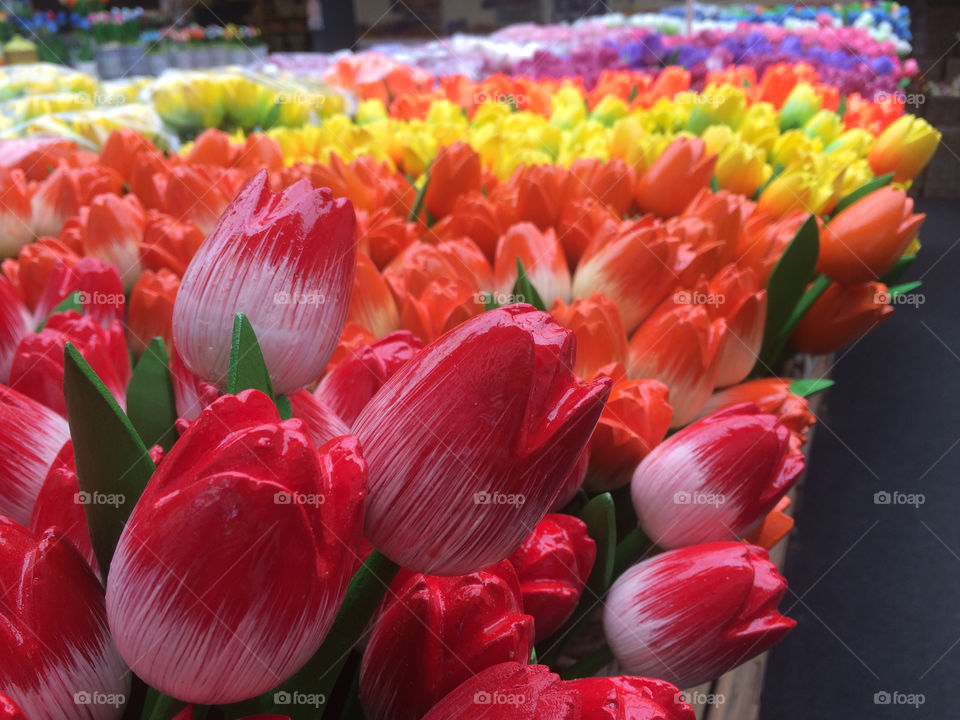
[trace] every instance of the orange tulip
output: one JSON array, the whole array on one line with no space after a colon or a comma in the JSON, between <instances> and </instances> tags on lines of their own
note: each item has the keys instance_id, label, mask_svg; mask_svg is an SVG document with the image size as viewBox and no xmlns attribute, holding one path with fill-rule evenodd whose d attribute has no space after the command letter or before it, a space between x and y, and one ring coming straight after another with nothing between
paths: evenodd
<instances>
[{"instance_id":1,"label":"orange tulip","mask_svg":"<svg viewBox=\"0 0 960 720\"><path fill-rule=\"evenodd\" d=\"M36 187L31 198L31 225L34 235L57 236L67 219L77 214L83 202L83 195L77 174L68 167L61 165Z\"/></svg>"},{"instance_id":2,"label":"orange tulip","mask_svg":"<svg viewBox=\"0 0 960 720\"><path fill-rule=\"evenodd\" d=\"M700 190L708 186L712 175L717 155L707 154L704 142L699 138L679 137L671 143L643 175L637 184L636 197L638 206L645 212L652 212L661 217L668 217L680 214Z\"/></svg>"},{"instance_id":3,"label":"orange tulip","mask_svg":"<svg viewBox=\"0 0 960 720\"><path fill-rule=\"evenodd\" d=\"M212 178L209 173L203 170L203 166L177 166L170 171L166 185L164 207L167 212L180 220L191 220L206 236L211 232L222 214L232 200L237 188L232 193L224 187L223 183L211 182ZM221 171L219 178L223 178L228 171Z\"/></svg>"},{"instance_id":4,"label":"orange tulip","mask_svg":"<svg viewBox=\"0 0 960 720\"><path fill-rule=\"evenodd\" d=\"M130 192L138 197L145 208L150 209L163 209L165 204L165 197L169 174L168 162L157 152L139 152L130 168L128 181Z\"/></svg>"},{"instance_id":5,"label":"orange tulip","mask_svg":"<svg viewBox=\"0 0 960 720\"><path fill-rule=\"evenodd\" d=\"M398 329L400 322L399 313L389 286L370 259L366 254L359 252L357 256L357 263L348 313L347 321L362 325L378 338Z\"/></svg>"},{"instance_id":6,"label":"orange tulip","mask_svg":"<svg viewBox=\"0 0 960 720\"><path fill-rule=\"evenodd\" d=\"M0 257L9 257L17 254L21 248L33 238L31 200L24 173L20 169L0 168Z\"/></svg>"},{"instance_id":7,"label":"orange tulip","mask_svg":"<svg viewBox=\"0 0 960 720\"><path fill-rule=\"evenodd\" d=\"M328 364L325 372L329 372L334 367L340 363L353 357L360 348L376 341L371 332L359 324L347 322L344 327L337 345Z\"/></svg>"},{"instance_id":8,"label":"orange tulip","mask_svg":"<svg viewBox=\"0 0 960 720\"><path fill-rule=\"evenodd\" d=\"M669 389L669 401L673 409L672 427L681 427L696 418L707 401L715 384L717 367L714 361L719 340L711 325L709 315L702 305L686 302L682 292L665 300L640 326L630 339L628 373L631 378L654 378L666 384Z\"/></svg>"},{"instance_id":9,"label":"orange tulip","mask_svg":"<svg viewBox=\"0 0 960 720\"><path fill-rule=\"evenodd\" d=\"M808 216L804 211L798 211L779 219L758 210L746 219L737 245L736 256L738 265L745 268L749 267L754 271L759 286L765 286L771 272L785 249ZM823 224L818 219L818 227Z\"/></svg>"},{"instance_id":10,"label":"orange tulip","mask_svg":"<svg viewBox=\"0 0 960 720\"><path fill-rule=\"evenodd\" d=\"M718 271L728 250L718 238L713 224L694 216L675 216L666 222L665 228L669 234L669 241L675 246L671 269L678 279L678 286L690 287L704 277L710 277Z\"/></svg>"},{"instance_id":11,"label":"orange tulip","mask_svg":"<svg viewBox=\"0 0 960 720\"><path fill-rule=\"evenodd\" d=\"M672 245L664 235L660 222L648 217L634 221L626 221L617 226L608 226L607 231L595 237L585 251L573 279L573 297L587 297L599 291L618 306L627 332L632 332L677 284L679 277L672 271L673 255Z\"/></svg>"},{"instance_id":12,"label":"orange tulip","mask_svg":"<svg viewBox=\"0 0 960 720\"><path fill-rule=\"evenodd\" d=\"M767 309L767 292L758 286L753 271L748 268L742 270L732 264L727 266L711 279L706 288L707 308L715 323L722 322L726 328L718 347L716 360L717 368L716 386L722 387L735 384L743 380L755 365L762 345Z\"/></svg>"},{"instance_id":13,"label":"orange tulip","mask_svg":"<svg viewBox=\"0 0 960 720\"><path fill-rule=\"evenodd\" d=\"M702 417L738 404L748 402L755 404L763 412L775 415L793 434L793 450L797 453L805 442L808 429L817 420L809 410L809 404L806 399L790 392L790 380L779 378L763 378L731 386L715 393L711 396L700 415Z\"/></svg>"},{"instance_id":14,"label":"orange tulip","mask_svg":"<svg viewBox=\"0 0 960 720\"><path fill-rule=\"evenodd\" d=\"M550 311L557 322L573 331L577 340L577 351L574 372L582 378L590 378L601 368L611 363L626 364L628 357L628 343L625 331L616 305L601 294L597 293L588 298L577 297L569 306L559 299L555 301Z\"/></svg>"},{"instance_id":15,"label":"orange tulip","mask_svg":"<svg viewBox=\"0 0 960 720\"><path fill-rule=\"evenodd\" d=\"M434 159L429 172L430 180L424 195L424 204L427 210L434 219L442 218L451 212L458 197L467 193L480 191L482 181L480 156L469 145L458 141L448 146L441 148Z\"/></svg>"},{"instance_id":16,"label":"orange tulip","mask_svg":"<svg viewBox=\"0 0 960 720\"><path fill-rule=\"evenodd\" d=\"M877 282L867 282L850 285L831 283L806 313L792 334L790 342L798 351L813 354L824 354L834 352L857 340L884 320L893 312L886 286Z\"/></svg>"},{"instance_id":17,"label":"orange tulip","mask_svg":"<svg viewBox=\"0 0 960 720\"><path fill-rule=\"evenodd\" d=\"M141 270L140 249L145 223L144 211L135 195L127 195L122 198L113 194L104 194L96 196L90 205L83 240L83 250L85 255L96 257L117 269L126 292L130 291L139 277Z\"/></svg>"},{"instance_id":18,"label":"orange tulip","mask_svg":"<svg viewBox=\"0 0 960 720\"><path fill-rule=\"evenodd\" d=\"M408 293L420 298L430 281L445 277L456 280L468 287L475 293L492 286L492 269L483 254L471 240L463 239L445 241L432 245L419 241L412 243L384 269L384 276L399 302Z\"/></svg>"},{"instance_id":19,"label":"orange tulip","mask_svg":"<svg viewBox=\"0 0 960 720\"><path fill-rule=\"evenodd\" d=\"M665 436L670 426L673 411L668 401L668 387L659 381L651 379L633 380L624 378L615 382L590 442L590 458L585 486L590 492L604 492L621 487L629 482L637 465Z\"/></svg>"},{"instance_id":20,"label":"orange tulip","mask_svg":"<svg viewBox=\"0 0 960 720\"><path fill-rule=\"evenodd\" d=\"M233 166L237 159L238 149L234 147L228 134L216 128L208 128L197 137L190 151L185 157L185 161L189 164L202 164L225 168Z\"/></svg>"},{"instance_id":21,"label":"orange tulip","mask_svg":"<svg viewBox=\"0 0 960 720\"><path fill-rule=\"evenodd\" d=\"M126 182L130 183L133 167L137 162L139 153L157 154L157 150L153 143L142 134L129 128L123 128L111 132L101 150L99 161L103 165L112 169L120 175Z\"/></svg>"},{"instance_id":22,"label":"orange tulip","mask_svg":"<svg viewBox=\"0 0 960 720\"><path fill-rule=\"evenodd\" d=\"M172 347L172 317L174 303L180 282L180 277L168 270L162 269L158 272L144 271L134 286L130 296L128 311L127 328L128 345L135 356L139 357L153 338L158 336L163 338L168 350Z\"/></svg>"},{"instance_id":23,"label":"orange tulip","mask_svg":"<svg viewBox=\"0 0 960 720\"><path fill-rule=\"evenodd\" d=\"M742 196L723 190L713 193L708 189L702 189L679 217L684 218L690 216L696 217L712 225L715 239L722 244L721 261L724 264L735 259L737 246L743 226L756 205Z\"/></svg>"},{"instance_id":24,"label":"orange tulip","mask_svg":"<svg viewBox=\"0 0 960 720\"><path fill-rule=\"evenodd\" d=\"M407 292L401 303L401 327L411 332L428 344L445 332L475 315L484 311L484 305L480 296L471 286L448 277L440 277L427 285L419 297Z\"/></svg>"},{"instance_id":25,"label":"orange tulip","mask_svg":"<svg viewBox=\"0 0 960 720\"><path fill-rule=\"evenodd\" d=\"M494 265L494 287L499 294L506 295L511 293L518 276L518 259L522 262L528 277L545 304L550 305L556 300L570 301L571 280L564 253L551 227L542 233L533 223L523 222L511 226L498 242ZM530 298L512 300L514 302L530 302Z\"/></svg>"},{"instance_id":26,"label":"orange tulip","mask_svg":"<svg viewBox=\"0 0 960 720\"><path fill-rule=\"evenodd\" d=\"M892 268L905 249L916 236L925 218L925 214L913 214L913 200L902 190L886 186L871 193L839 213L827 224L821 236L818 269L836 281L848 284L872 280L880 277Z\"/></svg>"},{"instance_id":27,"label":"orange tulip","mask_svg":"<svg viewBox=\"0 0 960 720\"><path fill-rule=\"evenodd\" d=\"M383 268L416 239L416 225L384 208L369 213L362 210L356 210L357 222L358 250L367 254L378 268Z\"/></svg>"},{"instance_id":28,"label":"orange tulip","mask_svg":"<svg viewBox=\"0 0 960 720\"><path fill-rule=\"evenodd\" d=\"M641 107L650 107L660 98L671 100L679 93L689 90L691 81L691 73L681 66L667 66L661 70L648 91L639 95Z\"/></svg>"},{"instance_id":29,"label":"orange tulip","mask_svg":"<svg viewBox=\"0 0 960 720\"><path fill-rule=\"evenodd\" d=\"M80 191L81 204L89 204L93 198L100 194L109 193L120 195L124 192L123 179L118 173L110 168L96 164L78 167L71 172L75 174Z\"/></svg>"},{"instance_id":30,"label":"orange tulip","mask_svg":"<svg viewBox=\"0 0 960 720\"><path fill-rule=\"evenodd\" d=\"M790 497L784 496L770 513L762 520L761 524L744 539L749 544L759 546L769 550L781 541L790 531L794 524L794 519L783 512L791 505Z\"/></svg>"},{"instance_id":31,"label":"orange tulip","mask_svg":"<svg viewBox=\"0 0 960 720\"><path fill-rule=\"evenodd\" d=\"M17 294L31 312L35 311L48 285L48 281L60 263L72 268L81 258L54 239L42 239L35 243L24 246L20 251L16 259L5 259L2 264L3 273Z\"/></svg>"},{"instance_id":32,"label":"orange tulip","mask_svg":"<svg viewBox=\"0 0 960 720\"><path fill-rule=\"evenodd\" d=\"M233 165L248 177L252 177L261 169L266 169L272 175L279 172L284 166L284 157L278 141L260 133L248 137L242 146L237 149Z\"/></svg>"},{"instance_id":33,"label":"orange tulip","mask_svg":"<svg viewBox=\"0 0 960 720\"><path fill-rule=\"evenodd\" d=\"M780 108L786 100L797 83L801 81L815 83L818 78L815 68L805 63L798 63L792 64L783 62L772 65L765 71L759 85L759 100L772 103L775 107Z\"/></svg>"},{"instance_id":34,"label":"orange tulip","mask_svg":"<svg viewBox=\"0 0 960 720\"><path fill-rule=\"evenodd\" d=\"M544 230L555 225L560 209L559 199L566 181L568 171L555 165L533 165L519 168L506 184L516 190L516 206L515 221L527 221Z\"/></svg>"},{"instance_id":35,"label":"orange tulip","mask_svg":"<svg viewBox=\"0 0 960 720\"><path fill-rule=\"evenodd\" d=\"M602 203L620 218L626 215L632 206L636 183L636 174L634 169L617 157L605 162L594 158L578 158L572 164L562 192L563 203L579 200L595 200Z\"/></svg>"},{"instance_id":36,"label":"orange tulip","mask_svg":"<svg viewBox=\"0 0 960 720\"><path fill-rule=\"evenodd\" d=\"M171 216L156 210L149 210L146 214L142 241L140 246L141 260L144 267L156 272L166 268L181 277L205 238L201 230L189 220L178 221Z\"/></svg>"},{"instance_id":37,"label":"orange tulip","mask_svg":"<svg viewBox=\"0 0 960 720\"><path fill-rule=\"evenodd\" d=\"M433 234L442 239L452 239L463 237L471 239L491 262L494 260L498 241L506 229L502 207L478 192L462 195L457 198L451 212L432 227Z\"/></svg>"}]
</instances>

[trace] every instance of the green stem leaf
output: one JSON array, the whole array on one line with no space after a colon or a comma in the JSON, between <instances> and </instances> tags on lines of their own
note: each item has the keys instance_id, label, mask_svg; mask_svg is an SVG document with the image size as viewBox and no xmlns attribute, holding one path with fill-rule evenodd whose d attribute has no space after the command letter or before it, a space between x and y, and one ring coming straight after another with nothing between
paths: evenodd
<instances>
[{"instance_id":1,"label":"green stem leaf","mask_svg":"<svg viewBox=\"0 0 960 720\"><path fill-rule=\"evenodd\" d=\"M128 417L147 447L157 444L161 445L165 451L169 451L178 437L175 425L178 416L176 408L173 382L169 370L165 345L162 338L156 336L149 344L134 369L127 391L126 398Z\"/></svg>"},{"instance_id":2,"label":"green stem leaf","mask_svg":"<svg viewBox=\"0 0 960 720\"><path fill-rule=\"evenodd\" d=\"M544 302L535 287L529 279L522 261L518 256L517 261L517 266L518 274L512 292L515 301L520 302L519 298L523 298L522 302L527 302L543 312L547 310Z\"/></svg>"},{"instance_id":3,"label":"green stem leaf","mask_svg":"<svg viewBox=\"0 0 960 720\"><path fill-rule=\"evenodd\" d=\"M614 502L610 493L603 493L591 499L579 514L580 519L586 524L588 533L597 545L596 560L586 585L597 595L603 594L609 586L612 579L616 538L616 526Z\"/></svg>"},{"instance_id":4,"label":"green stem leaf","mask_svg":"<svg viewBox=\"0 0 960 720\"><path fill-rule=\"evenodd\" d=\"M613 653L609 646L604 642L602 646L579 660L575 664L561 672L562 679L567 680L589 677L594 675L601 669L613 661L614 657Z\"/></svg>"},{"instance_id":5,"label":"green stem leaf","mask_svg":"<svg viewBox=\"0 0 960 720\"><path fill-rule=\"evenodd\" d=\"M834 385L835 381L823 378L811 378L807 379L798 379L792 381L789 388L790 392L801 397L808 397L819 392L826 390Z\"/></svg>"}]
</instances>

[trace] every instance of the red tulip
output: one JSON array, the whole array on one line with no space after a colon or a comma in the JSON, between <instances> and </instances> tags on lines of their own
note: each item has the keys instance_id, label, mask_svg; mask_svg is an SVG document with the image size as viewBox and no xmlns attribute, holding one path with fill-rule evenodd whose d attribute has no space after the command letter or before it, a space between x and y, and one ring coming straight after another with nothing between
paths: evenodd
<instances>
[{"instance_id":1,"label":"red tulip","mask_svg":"<svg viewBox=\"0 0 960 720\"><path fill-rule=\"evenodd\" d=\"M529 305L513 305L486 312L461 324L424 349L397 371L367 404L353 425L370 466L365 536L386 555L404 567L431 574L464 574L496 563L511 553L551 506L594 429L611 385L608 378L582 384L571 373L575 351L575 335Z\"/></svg>"},{"instance_id":2,"label":"red tulip","mask_svg":"<svg viewBox=\"0 0 960 720\"><path fill-rule=\"evenodd\" d=\"M328 406L306 390L302 390L289 396L293 417L303 420L306 425L308 433L314 445L319 447L338 437L349 434L349 428L339 416Z\"/></svg>"},{"instance_id":3,"label":"red tulip","mask_svg":"<svg viewBox=\"0 0 960 720\"><path fill-rule=\"evenodd\" d=\"M486 669L464 682L448 694L424 716L424 720L543 720L578 720L582 719L580 694L543 665L523 665L517 662L506 662Z\"/></svg>"},{"instance_id":4,"label":"red tulip","mask_svg":"<svg viewBox=\"0 0 960 720\"><path fill-rule=\"evenodd\" d=\"M113 322L123 320L125 299L122 284L116 269L100 260L90 257L83 257L72 264L63 260L53 263L43 279L43 288L36 300L34 315L35 326L45 321L50 313L71 294L76 293L84 315L91 317L105 328L110 328Z\"/></svg>"},{"instance_id":5,"label":"red tulip","mask_svg":"<svg viewBox=\"0 0 960 720\"><path fill-rule=\"evenodd\" d=\"M878 282L868 282L849 285L831 283L809 309L791 335L790 343L797 351L813 354L825 354L834 352L857 341L891 315L895 309L890 304L890 294L886 285Z\"/></svg>"},{"instance_id":6,"label":"red tulip","mask_svg":"<svg viewBox=\"0 0 960 720\"><path fill-rule=\"evenodd\" d=\"M52 530L36 535L9 519L0 516L0 586L5 590L0 599L0 686L7 697L31 720L118 720L123 714L130 685L130 676L107 631L103 589L98 580L70 544L65 542Z\"/></svg>"},{"instance_id":7,"label":"red tulip","mask_svg":"<svg viewBox=\"0 0 960 720\"><path fill-rule=\"evenodd\" d=\"M96 257L118 269L126 293L130 291L141 273L140 248L144 230L145 218L143 207L135 195L127 195L122 198L111 193L96 196L90 204L84 232L82 238L84 255Z\"/></svg>"},{"instance_id":8,"label":"red tulip","mask_svg":"<svg viewBox=\"0 0 960 720\"><path fill-rule=\"evenodd\" d=\"M20 170L0 166L0 257L16 256L20 249L33 238L31 198L24 173Z\"/></svg>"},{"instance_id":9,"label":"red tulip","mask_svg":"<svg viewBox=\"0 0 960 720\"><path fill-rule=\"evenodd\" d=\"M360 534L366 468L354 437L339 438L316 451L302 420L280 421L275 405L262 392L251 390L218 399L187 429L151 479L125 527L114 556L107 583L107 615L118 649L136 674L158 690L186 701L207 704L236 702L259 694L287 680L320 646L341 603L353 569Z\"/></svg>"},{"instance_id":10,"label":"red tulip","mask_svg":"<svg viewBox=\"0 0 960 720\"><path fill-rule=\"evenodd\" d=\"M679 279L672 269L674 249L665 236L659 223L648 217L638 221L625 221L594 237L584 252L573 279L573 297L588 297L598 292L614 302L619 309L627 334L631 333L675 287Z\"/></svg>"},{"instance_id":11,"label":"red tulip","mask_svg":"<svg viewBox=\"0 0 960 720\"><path fill-rule=\"evenodd\" d=\"M695 419L708 399L715 383L717 373L716 352L720 337L715 333L704 305L692 302L692 291L679 291L665 300L636 331L629 341L629 374L631 378L654 378L664 383L669 388L669 402L673 409L672 427L680 427Z\"/></svg>"},{"instance_id":12,"label":"red tulip","mask_svg":"<svg viewBox=\"0 0 960 720\"><path fill-rule=\"evenodd\" d=\"M347 424L353 424L363 408L390 377L422 348L422 342L408 331L397 331L359 349L329 372L318 385L314 395L329 407Z\"/></svg>"},{"instance_id":13,"label":"red tulip","mask_svg":"<svg viewBox=\"0 0 960 720\"><path fill-rule=\"evenodd\" d=\"M30 530L39 535L51 527L69 541L92 569L99 577L99 570L92 544L77 476L72 441L67 441L51 464L32 510L29 525Z\"/></svg>"},{"instance_id":14,"label":"red tulip","mask_svg":"<svg viewBox=\"0 0 960 720\"><path fill-rule=\"evenodd\" d=\"M131 372L130 362L122 324L115 320L108 329L102 328L93 318L82 316L74 311L53 314L40 332L24 336L13 358L10 375L10 386L66 417L66 403L63 390L64 349L67 342L72 343L91 366L121 407L125 407L125 395Z\"/></svg>"},{"instance_id":15,"label":"red tulip","mask_svg":"<svg viewBox=\"0 0 960 720\"><path fill-rule=\"evenodd\" d=\"M492 282L492 270L488 261L475 243L465 238L440 242L434 246L420 241L413 243L397 256L384 271L384 276L399 300L406 292L420 297L431 282L441 279L458 281L474 292L488 289Z\"/></svg>"},{"instance_id":16,"label":"red tulip","mask_svg":"<svg viewBox=\"0 0 960 720\"><path fill-rule=\"evenodd\" d=\"M8 382L14 354L22 338L35 328L30 314L8 281L0 276L0 385Z\"/></svg>"},{"instance_id":17,"label":"red tulip","mask_svg":"<svg viewBox=\"0 0 960 720\"><path fill-rule=\"evenodd\" d=\"M561 205L556 201L561 197L564 184L567 180L568 171L558 165L531 165L529 166L520 166L507 184L503 186L505 190L509 187L516 193L514 222L526 221L532 223L542 230L555 226Z\"/></svg>"},{"instance_id":18,"label":"red tulip","mask_svg":"<svg viewBox=\"0 0 960 720\"><path fill-rule=\"evenodd\" d=\"M312 190L307 181L300 181L279 194L270 193L266 171L260 173L245 186L192 260L182 280L174 309L173 328L175 343L186 365L198 376L223 388L226 380L235 312L246 313L257 335L275 392L285 394L297 391L315 380L327 363L345 322L355 262L354 217L349 200L333 200L329 189Z\"/></svg>"},{"instance_id":19,"label":"red tulip","mask_svg":"<svg viewBox=\"0 0 960 720\"><path fill-rule=\"evenodd\" d=\"M509 558L517 572L519 579L524 611L534 617L537 643L549 636L569 619L577 605L593 566L596 553L596 543L588 536L585 522L571 515L551 514L545 517Z\"/></svg>"},{"instance_id":20,"label":"red tulip","mask_svg":"<svg viewBox=\"0 0 960 720\"><path fill-rule=\"evenodd\" d=\"M207 407L217 399L219 394L215 386L202 380L192 373L185 365L175 347L170 350L169 366L174 392L178 418L189 422L195 420L203 409Z\"/></svg>"},{"instance_id":21,"label":"red tulip","mask_svg":"<svg viewBox=\"0 0 960 720\"><path fill-rule=\"evenodd\" d=\"M775 610L788 586L762 548L735 542L718 542L669 551L635 565L618 578L609 591L603 617L605 636L621 667L629 673L660 677L682 688L689 688L716 677L760 654L779 641L797 624Z\"/></svg>"},{"instance_id":22,"label":"red tulip","mask_svg":"<svg viewBox=\"0 0 960 720\"><path fill-rule=\"evenodd\" d=\"M612 158L606 162L595 158L577 158L571 165L562 196L565 203L581 200L596 200L608 207L619 217L625 216L633 204L636 182L636 175L633 168L628 166L620 158Z\"/></svg>"},{"instance_id":23,"label":"red tulip","mask_svg":"<svg viewBox=\"0 0 960 720\"><path fill-rule=\"evenodd\" d=\"M716 156L707 153L704 141L696 137L679 137L667 147L642 176L637 184L636 193L637 204L645 212L652 212L661 217L668 217L680 214L701 189L708 186L716 161Z\"/></svg>"},{"instance_id":24,"label":"red tulip","mask_svg":"<svg viewBox=\"0 0 960 720\"><path fill-rule=\"evenodd\" d=\"M592 677L565 682L565 686L578 692L582 700L582 720L695 720L696 713L683 699L682 693L676 686L663 680L641 677L619 676L615 677Z\"/></svg>"},{"instance_id":25,"label":"red tulip","mask_svg":"<svg viewBox=\"0 0 960 720\"><path fill-rule=\"evenodd\" d=\"M3 694L0 694L0 720L27 720L20 710L9 697Z\"/></svg>"},{"instance_id":26,"label":"red tulip","mask_svg":"<svg viewBox=\"0 0 960 720\"><path fill-rule=\"evenodd\" d=\"M51 464L69 437L69 430L66 420L44 405L8 387L0 385L0 516L7 516L23 525L27 525L36 499Z\"/></svg>"},{"instance_id":27,"label":"red tulip","mask_svg":"<svg viewBox=\"0 0 960 720\"><path fill-rule=\"evenodd\" d=\"M485 310L483 295L464 282L447 277L440 277L429 282L419 296L409 292L405 292L400 303L401 327L425 342L430 342L451 329Z\"/></svg>"},{"instance_id":28,"label":"red tulip","mask_svg":"<svg viewBox=\"0 0 960 720\"><path fill-rule=\"evenodd\" d=\"M534 619L524 614L517 574L510 562L505 560L489 568L462 576L440 577L404 572L392 583L388 597L377 617L361 666L359 684L360 698L369 720L419 720L437 702L462 682L491 666L508 661L526 662L533 647Z\"/></svg>"},{"instance_id":29,"label":"red tulip","mask_svg":"<svg viewBox=\"0 0 960 720\"><path fill-rule=\"evenodd\" d=\"M755 405L744 403L713 414L681 430L656 447L638 466L631 483L631 495L640 526L649 537L661 547L672 548L743 537L756 527L798 478L804 467L803 456L791 450L791 432L776 416L762 413Z\"/></svg>"}]
</instances>

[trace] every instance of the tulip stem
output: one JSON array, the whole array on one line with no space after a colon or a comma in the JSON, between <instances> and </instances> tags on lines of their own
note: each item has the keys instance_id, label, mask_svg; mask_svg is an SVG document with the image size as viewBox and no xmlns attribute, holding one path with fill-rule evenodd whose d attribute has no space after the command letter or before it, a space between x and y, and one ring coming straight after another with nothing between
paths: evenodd
<instances>
[{"instance_id":1,"label":"tulip stem","mask_svg":"<svg viewBox=\"0 0 960 720\"><path fill-rule=\"evenodd\" d=\"M153 697L148 697L148 706L152 698L153 702L148 716L148 720L170 720L184 705L184 703L174 698L151 689L150 695Z\"/></svg>"},{"instance_id":2,"label":"tulip stem","mask_svg":"<svg viewBox=\"0 0 960 720\"><path fill-rule=\"evenodd\" d=\"M321 696L328 700L346 662L368 625L370 620L400 569L398 565L375 549L351 580L344 600L333 624L322 646L300 671L284 684L283 688ZM319 707L290 705L275 707L272 711L290 715L293 720L319 720L323 714L326 704Z\"/></svg>"},{"instance_id":3,"label":"tulip stem","mask_svg":"<svg viewBox=\"0 0 960 720\"><path fill-rule=\"evenodd\" d=\"M573 665L560 673L564 680L568 680L586 677L595 675L598 671L610 663L614 660L614 655L608 644L604 643L601 647L586 656L582 658Z\"/></svg>"}]
</instances>

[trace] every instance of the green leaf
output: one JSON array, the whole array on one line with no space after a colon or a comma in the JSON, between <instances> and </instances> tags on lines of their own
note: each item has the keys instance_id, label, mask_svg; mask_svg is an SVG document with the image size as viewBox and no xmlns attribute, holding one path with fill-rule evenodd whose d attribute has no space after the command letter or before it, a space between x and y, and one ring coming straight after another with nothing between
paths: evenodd
<instances>
[{"instance_id":1,"label":"green leaf","mask_svg":"<svg viewBox=\"0 0 960 720\"><path fill-rule=\"evenodd\" d=\"M847 107L847 97L845 94L840 96L836 113L841 120L845 115Z\"/></svg>"},{"instance_id":2,"label":"green leaf","mask_svg":"<svg viewBox=\"0 0 960 720\"><path fill-rule=\"evenodd\" d=\"M493 293L486 292L483 293L484 299L484 304L485 312L500 307Z\"/></svg>"},{"instance_id":3,"label":"green leaf","mask_svg":"<svg viewBox=\"0 0 960 720\"><path fill-rule=\"evenodd\" d=\"M922 281L914 281L887 288L891 298L895 298L899 296L904 295L916 289L922 285Z\"/></svg>"},{"instance_id":4,"label":"green leaf","mask_svg":"<svg viewBox=\"0 0 960 720\"><path fill-rule=\"evenodd\" d=\"M869 181L839 200L831 215L830 220L834 218L842 211L872 192L887 185L892 181L895 174L891 172L874 178Z\"/></svg>"},{"instance_id":5,"label":"green leaf","mask_svg":"<svg viewBox=\"0 0 960 720\"><path fill-rule=\"evenodd\" d=\"M792 381L789 388L790 392L801 397L808 397L831 387L836 383L833 380L821 378L815 379L797 379Z\"/></svg>"},{"instance_id":6,"label":"green leaf","mask_svg":"<svg viewBox=\"0 0 960 720\"><path fill-rule=\"evenodd\" d=\"M40 332L44 327L46 323L52 315L62 312L71 311L71 310L82 314L83 308L80 298L81 294L79 291L71 293L52 309L45 319L36 327L36 332Z\"/></svg>"},{"instance_id":7,"label":"green leaf","mask_svg":"<svg viewBox=\"0 0 960 720\"><path fill-rule=\"evenodd\" d=\"M284 395L280 395L276 397L275 402L282 420L286 420L293 417L292 407L288 396Z\"/></svg>"},{"instance_id":8,"label":"green leaf","mask_svg":"<svg viewBox=\"0 0 960 720\"><path fill-rule=\"evenodd\" d=\"M432 163L425 169L425 178L415 197L414 203L408 216L408 222L416 222L424 201L425 194L431 180L430 171Z\"/></svg>"},{"instance_id":9,"label":"green leaf","mask_svg":"<svg viewBox=\"0 0 960 720\"><path fill-rule=\"evenodd\" d=\"M599 596L608 589L612 580L616 540L616 527L614 503L610 493L603 493L592 498L579 514L580 519L586 524L588 533L595 542L597 547L595 563L587 583L588 587Z\"/></svg>"},{"instance_id":10,"label":"green leaf","mask_svg":"<svg viewBox=\"0 0 960 720\"><path fill-rule=\"evenodd\" d=\"M762 348L758 368L772 367L784 347L789 336L789 322L793 313L806 291L815 271L819 249L819 236L815 217L811 214L801 226L786 248L772 271L767 284L768 308Z\"/></svg>"},{"instance_id":11,"label":"green leaf","mask_svg":"<svg viewBox=\"0 0 960 720\"><path fill-rule=\"evenodd\" d=\"M128 417L146 446L161 445L165 451L169 451L178 437L175 425L177 417L173 382L169 371L165 344L162 338L156 336L150 343L135 367L128 386L126 398Z\"/></svg>"},{"instance_id":12,"label":"green leaf","mask_svg":"<svg viewBox=\"0 0 960 720\"><path fill-rule=\"evenodd\" d=\"M262 391L272 399L274 395L271 380L254 330L245 314L238 311L235 316L232 340L227 386L227 393L235 394L251 388Z\"/></svg>"},{"instance_id":13,"label":"green leaf","mask_svg":"<svg viewBox=\"0 0 960 720\"><path fill-rule=\"evenodd\" d=\"M916 254L902 255L890 270L881 278L881 282L889 286L897 282L916 259Z\"/></svg>"},{"instance_id":14,"label":"green leaf","mask_svg":"<svg viewBox=\"0 0 960 720\"><path fill-rule=\"evenodd\" d=\"M127 417L93 370L72 343L67 343L65 349L63 384L80 492L85 493L84 510L101 573L106 578L114 550L128 518L155 469L146 447Z\"/></svg>"},{"instance_id":15,"label":"green leaf","mask_svg":"<svg viewBox=\"0 0 960 720\"><path fill-rule=\"evenodd\" d=\"M619 577L626 570L637 562L644 552L651 544L645 534L638 528L633 528L616 546L614 556L613 578Z\"/></svg>"},{"instance_id":16,"label":"green leaf","mask_svg":"<svg viewBox=\"0 0 960 720\"><path fill-rule=\"evenodd\" d=\"M512 291L513 299L523 298L523 302L527 302L539 310L546 311L547 309L539 294L528 277L521 259L518 256L517 261L518 275Z\"/></svg>"},{"instance_id":17,"label":"green leaf","mask_svg":"<svg viewBox=\"0 0 960 720\"><path fill-rule=\"evenodd\" d=\"M636 98L639 92L638 84L633 84L627 100L628 104L633 102Z\"/></svg>"},{"instance_id":18,"label":"green leaf","mask_svg":"<svg viewBox=\"0 0 960 720\"><path fill-rule=\"evenodd\" d=\"M721 187L719 181L715 175L712 175L710 181L710 189L712 193L716 193L720 191Z\"/></svg>"}]
</instances>

